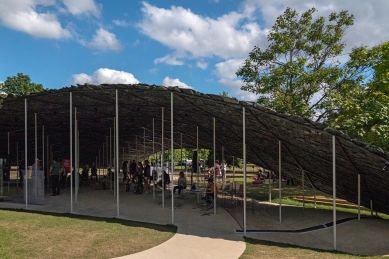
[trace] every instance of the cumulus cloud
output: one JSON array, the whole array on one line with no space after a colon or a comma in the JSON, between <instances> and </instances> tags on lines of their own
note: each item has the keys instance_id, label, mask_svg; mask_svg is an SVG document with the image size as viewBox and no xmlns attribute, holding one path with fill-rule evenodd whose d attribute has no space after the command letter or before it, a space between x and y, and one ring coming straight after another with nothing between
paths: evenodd
<instances>
[{"instance_id":1,"label":"cumulus cloud","mask_svg":"<svg viewBox=\"0 0 389 259\"><path fill-rule=\"evenodd\" d=\"M114 70L106 68L101 68L97 70L91 75L88 75L84 73L79 74L75 74L72 76L75 84L83 84L87 83L92 84L101 84L105 83L110 84L136 84L140 82L135 78L133 74L123 71Z\"/></svg>"},{"instance_id":2,"label":"cumulus cloud","mask_svg":"<svg viewBox=\"0 0 389 259\"><path fill-rule=\"evenodd\" d=\"M55 39L70 38L72 33L67 29L62 27L55 14L47 12L37 12L37 6L49 7L55 4L55 0L2 0L0 8L0 20L3 25L11 29L27 33L39 38L51 38Z\"/></svg>"},{"instance_id":3,"label":"cumulus cloud","mask_svg":"<svg viewBox=\"0 0 389 259\"><path fill-rule=\"evenodd\" d=\"M202 69L206 69L208 66L208 64L204 62L199 62L201 61L197 62L197 67L198 67Z\"/></svg>"},{"instance_id":4,"label":"cumulus cloud","mask_svg":"<svg viewBox=\"0 0 389 259\"><path fill-rule=\"evenodd\" d=\"M191 10L173 6L169 9L159 8L143 1L142 13L143 17L138 26L141 32L153 39L174 50L174 54L169 54L165 57L157 60L160 62L167 62L188 57L192 58L217 56L225 59L238 56L246 55L253 47L257 43L262 39L266 39L267 30L262 30L258 24L248 21L242 13L235 12L231 12L215 19L207 17L203 17L192 12Z\"/></svg>"},{"instance_id":5,"label":"cumulus cloud","mask_svg":"<svg viewBox=\"0 0 389 259\"><path fill-rule=\"evenodd\" d=\"M77 0L63 0L63 3L71 14L75 15L79 15L83 14L92 15L96 17L100 17L101 13L100 11L101 5L99 6L93 1L95 0L81 0L83 1Z\"/></svg>"},{"instance_id":6,"label":"cumulus cloud","mask_svg":"<svg viewBox=\"0 0 389 259\"><path fill-rule=\"evenodd\" d=\"M329 0L325 1L317 0L308 1L292 0L276 0L272 1L260 0L246 0L245 7L246 13L253 14L255 10L259 10L266 28L271 28L277 17L285 11L286 7L290 7L297 10L300 14L314 6L318 11L314 16L323 16L327 18L331 12L336 11L348 10L350 14L355 15L355 24L349 29L345 38L347 46L345 51L349 51L354 46L366 45L371 47L389 39L389 16L387 15L389 11L389 6L387 0L366 1L362 0L345 0L341 1L335 0ZM264 45L259 46L266 47L267 43Z\"/></svg>"},{"instance_id":7,"label":"cumulus cloud","mask_svg":"<svg viewBox=\"0 0 389 259\"><path fill-rule=\"evenodd\" d=\"M118 51L122 49L122 45L121 44L114 34L102 28L101 28L96 31L96 32L91 41L88 42L84 40L80 40L80 43L85 46L91 48L95 48L100 50L105 51L111 50Z\"/></svg>"},{"instance_id":8,"label":"cumulus cloud","mask_svg":"<svg viewBox=\"0 0 389 259\"><path fill-rule=\"evenodd\" d=\"M162 85L165 86L177 86L181 88L188 88L193 89L193 87L189 86L186 84L182 82L178 79L173 79L169 77L165 77L163 80Z\"/></svg>"},{"instance_id":9,"label":"cumulus cloud","mask_svg":"<svg viewBox=\"0 0 389 259\"><path fill-rule=\"evenodd\" d=\"M118 26L125 27L129 26L129 23L123 20L113 20L112 22L116 25Z\"/></svg>"},{"instance_id":10,"label":"cumulus cloud","mask_svg":"<svg viewBox=\"0 0 389 259\"><path fill-rule=\"evenodd\" d=\"M231 95L236 97L240 100L250 101L254 101L258 99L258 95L245 91L240 90L243 82L236 77L235 72L243 65L244 59L230 59L226 61L218 63L214 66L216 67L215 74L219 78L218 82L228 88L227 92Z\"/></svg>"}]
</instances>

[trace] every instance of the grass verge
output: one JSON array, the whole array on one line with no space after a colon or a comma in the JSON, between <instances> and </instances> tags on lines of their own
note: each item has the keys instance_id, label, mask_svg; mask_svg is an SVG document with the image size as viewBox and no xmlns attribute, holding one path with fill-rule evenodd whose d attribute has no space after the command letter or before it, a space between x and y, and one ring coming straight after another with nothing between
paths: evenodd
<instances>
[{"instance_id":1,"label":"grass verge","mask_svg":"<svg viewBox=\"0 0 389 259\"><path fill-rule=\"evenodd\" d=\"M0 210L0 258L74 258L111 258L139 252L153 247L171 238L176 233L177 227L169 225L160 225L136 222L112 218L102 218L87 216L82 216L71 214L60 214L30 211L16 210Z\"/></svg>"}]
</instances>

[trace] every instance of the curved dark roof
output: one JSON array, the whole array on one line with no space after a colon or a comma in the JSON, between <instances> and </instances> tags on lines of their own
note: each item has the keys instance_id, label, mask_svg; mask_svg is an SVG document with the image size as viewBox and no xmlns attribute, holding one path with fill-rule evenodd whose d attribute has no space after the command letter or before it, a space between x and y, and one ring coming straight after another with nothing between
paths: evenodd
<instances>
[{"instance_id":1,"label":"curved dark roof","mask_svg":"<svg viewBox=\"0 0 389 259\"><path fill-rule=\"evenodd\" d=\"M86 84L41 92L19 97L9 96L4 100L0 115L0 147L3 151L7 149L7 133L10 132L11 154L16 153L15 143L19 142L19 148L24 150L24 99L28 104L28 123L29 157L33 160L34 148L34 113L36 113L39 128L38 139L42 139L41 129L44 124L45 136L49 135L49 140L55 157L69 157L69 96L72 91L73 107L77 107L77 118L79 122L80 146L80 160L90 163L94 161L110 133L110 128L114 132L115 103L116 89L118 89L120 153L124 147L127 154L129 146L132 154L136 148L140 153L152 154L152 122L154 117L155 129L155 150L161 150L161 123L162 107L164 107L164 128L165 148L170 149L170 112L171 92L174 92L174 147L179 149L182 135L183 147L196 148L196 125L199 130L199 147L213 150L213 117L216 117L216 142L218 153L223 145L226 154L242 157L242 134L243 130L242 107L246 107L246 126L247 160L261 166L278 172L279 140L282 144L282 173L300 179L303 169L309 183L318 189L327 193L332 193L332 135L336 135L337 196L357 203L357 175L361 174L361 205L369 207L372 199L374 210L389 213L389 203L388 172L381 170L387 159L387 154L380 149L363 142L350 139L346 134L329 128L324 124L316 123L311 120L276 112L260 105L217 95L205 94L189 89L140 84L132 85L114 84L90 85ZM38 140L38 154L42 153L41 149L42 141ZM144 129L146 134L144 149L143 142ZM134 144L138 135L138 145Z\"/></svg>"}]
</instances>

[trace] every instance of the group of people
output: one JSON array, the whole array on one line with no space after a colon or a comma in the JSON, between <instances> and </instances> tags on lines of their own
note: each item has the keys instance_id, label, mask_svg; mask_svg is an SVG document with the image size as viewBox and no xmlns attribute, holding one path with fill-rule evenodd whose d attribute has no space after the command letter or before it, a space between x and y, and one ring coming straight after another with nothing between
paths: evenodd
<instances>
[{"instance_id":1,"label":"group of people","mask_svg":"<svg viewBox=\"0 0 389 259\"><path fill-rule=\"evenodd\" d=\"M148 160L144 160L144 163L140 162L136 163L135 159L129 163L128 161L124 161L121 168L123 173L123 182L131 180L131 181L139 186L142 186L143 188L144 193L147 194L151 191L150 185L152 181L151 174L151 168Z\"/></svg>"}]
</instances>

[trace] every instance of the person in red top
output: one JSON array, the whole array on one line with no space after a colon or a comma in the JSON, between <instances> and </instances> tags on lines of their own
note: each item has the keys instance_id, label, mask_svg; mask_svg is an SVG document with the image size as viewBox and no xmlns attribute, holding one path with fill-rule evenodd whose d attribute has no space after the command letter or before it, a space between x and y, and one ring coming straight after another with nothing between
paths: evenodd
<instances>
[{"instance_id":1,"label":"person in red top","mask_svg":"<svg viewBox=\"0 0 389 259\"><path fill-rule=\"evenodd\" d=\"M208 205L207 207L208 209L212 207L212 201L214 197L215 190L215 186L213 180L213 178L208 178L208 183L205 194L202 198L202 200L205 200ZM217 195L217 191L216 189L216 193Z\"/></svg>"}]
</instances>

